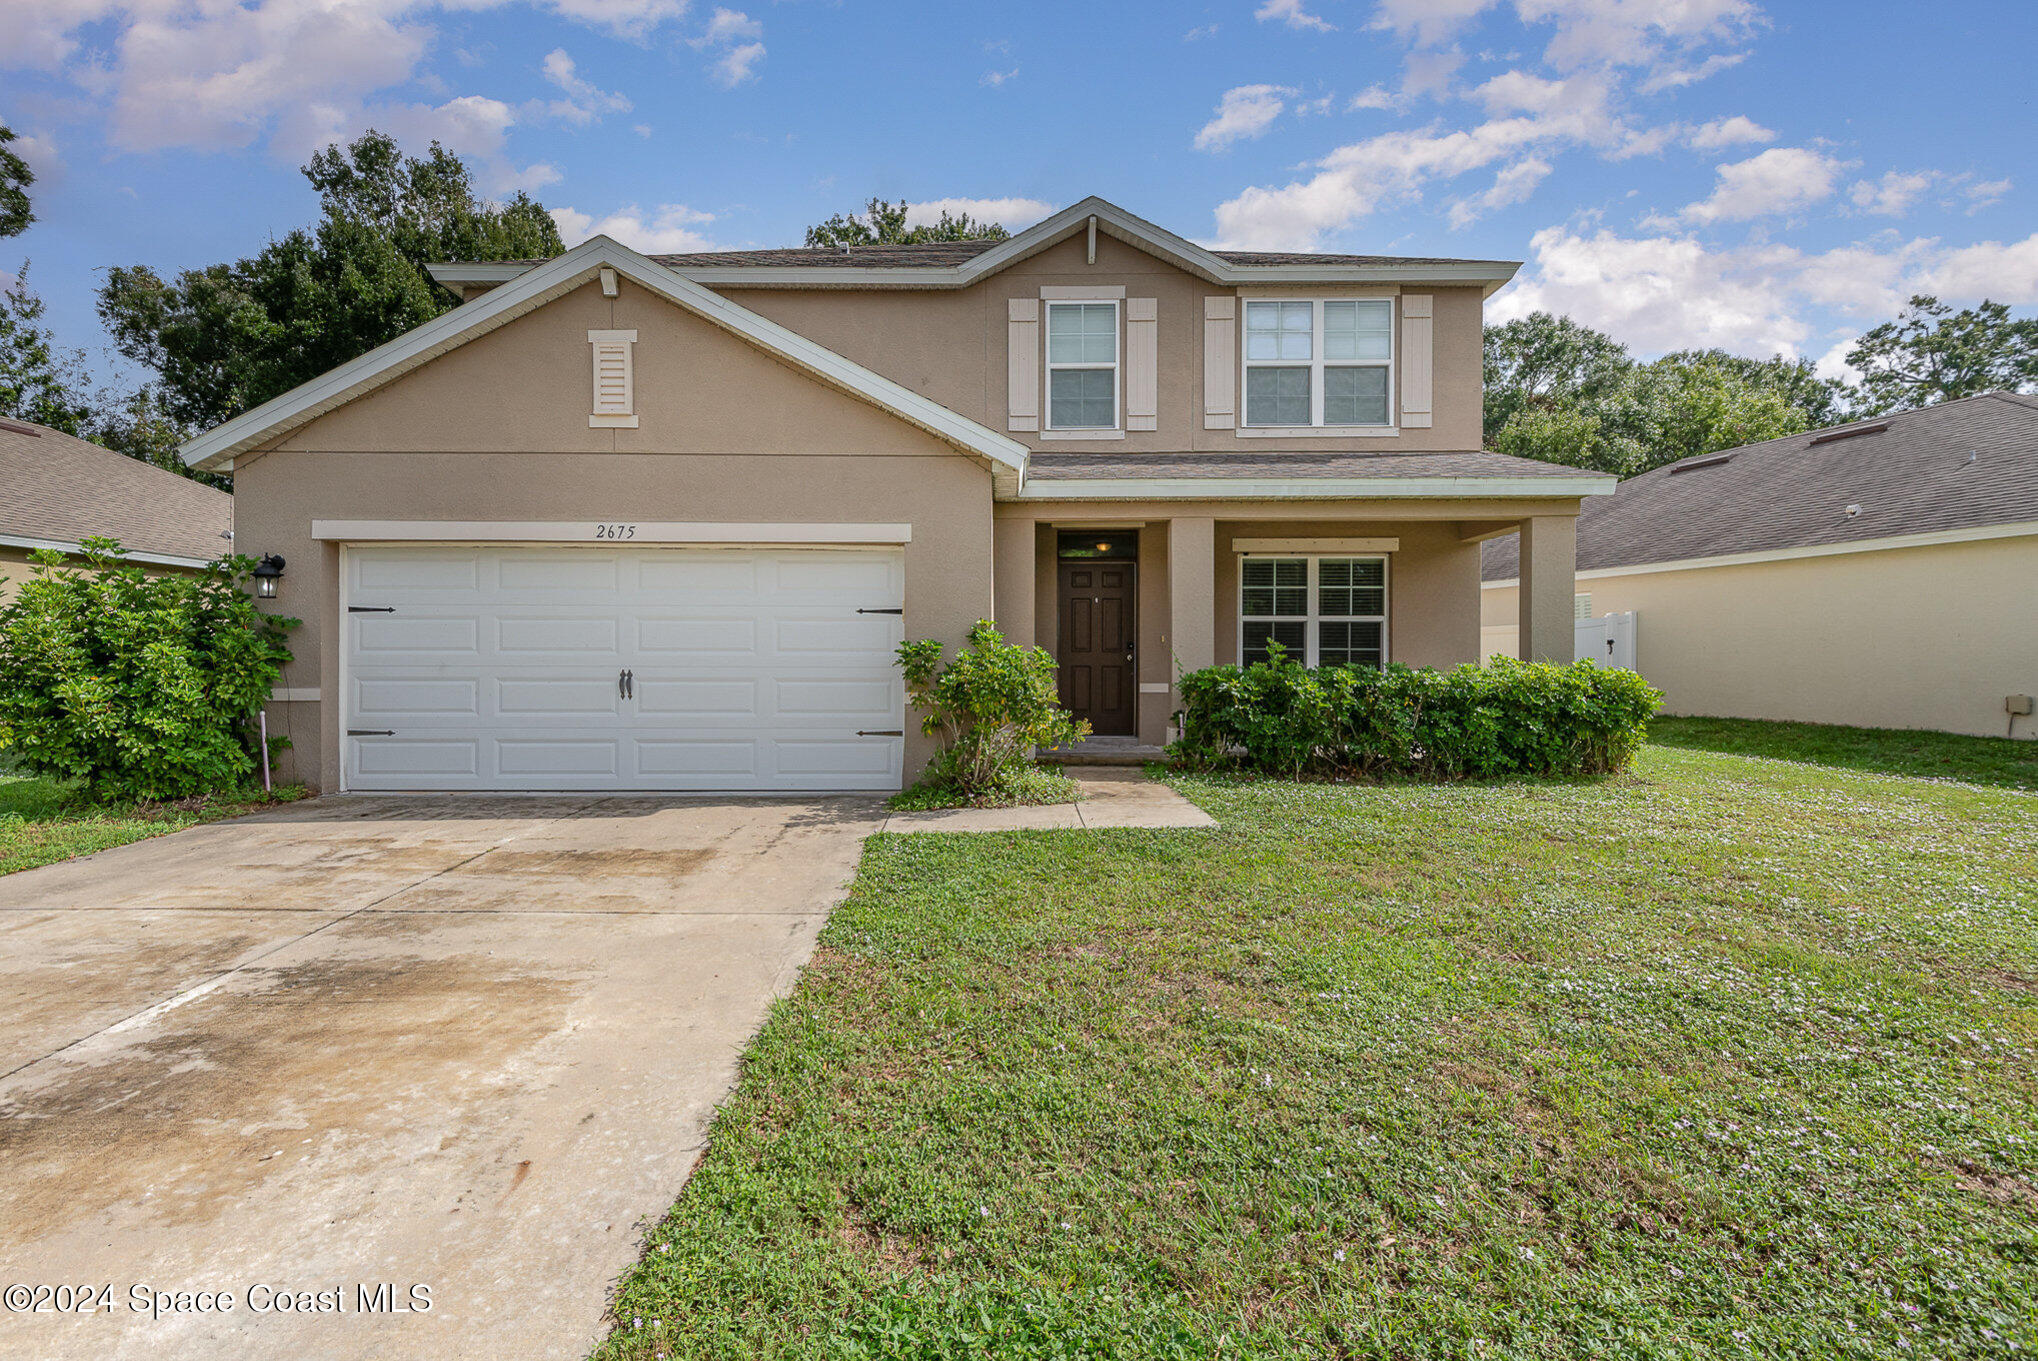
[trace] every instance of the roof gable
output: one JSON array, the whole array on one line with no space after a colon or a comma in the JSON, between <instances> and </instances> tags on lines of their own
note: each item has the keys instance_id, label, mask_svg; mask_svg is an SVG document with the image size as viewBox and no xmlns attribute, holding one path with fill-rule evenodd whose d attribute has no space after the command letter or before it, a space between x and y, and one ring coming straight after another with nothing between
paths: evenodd
<instances>
[{"instance_id":1,"label":"roof gable","mask_svg":"<svg viewBox=\"0 0 2038 1361\"><path fill-rule=\"evenodd\" d=\"M82 538L100 536L116 538L136 561L198 566L231 551L233 498L217 489L45 426L11 420L0 423L0 485L8 489L0 501L0 543L10 547L74 549Z\"/></svg>"},{"instance_id":2,"label":"roof gable","mask_svg":"<svg viewBox=\"0 0 2038 1361\"><path fill-rule=\"evenodd\" d=\"M183 444L180 451L186 462L203 469L231 468L236 455L270 442L333 409L384 386L446 352L529 313L591 281L606 267L827 385L868 402L991 464L999 488L1016 491L1027 459L1024 446L899 385L663 267L607 237L598 236L557 257L527 270L514 280Z\"/></svg>"}]
</instances>

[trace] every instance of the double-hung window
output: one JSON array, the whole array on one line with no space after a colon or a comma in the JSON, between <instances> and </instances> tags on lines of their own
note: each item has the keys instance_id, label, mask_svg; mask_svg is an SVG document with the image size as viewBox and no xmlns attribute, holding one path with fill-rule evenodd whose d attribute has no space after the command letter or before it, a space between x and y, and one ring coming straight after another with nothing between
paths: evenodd
<instances>
[{"instance_id":1,"label":"double-hung window","mask_svg":"<svg viewBox=\"0 0 2038 1361\"><path fill-rule=\"evenodd\" d=\"M1241 663L1247 664L1268 659L1270 642L1280 645L1291 659L1312 666L1381 666L1387 661L1387 559L1380 556L1253 556L1241 558Z\"/></svg>"},{"instance_id":2,"label":"double-hung window","mask_svg":"<svg viewBox=\"0 0 2038 1361\"><path fill-rule=\"evenodd\" d=\"M1393 302L1387 298L1282 301L1247 300L1244 308L1245 425L1264 427L1390 426L1390 368L1392 360Z\"/></svg>"},{"instance_id":3,"label":"double-hung window","mask_svg":"<svg viewBox=\"0 0 2038 1361\"><path fill-rule=\"evenodd\" d=\"M1053 302L1047 303L1048 428L1052 430L1115 430L1118 426L1119 360L1119 304L1115 301Z\"/></svg>"}]
</instances>

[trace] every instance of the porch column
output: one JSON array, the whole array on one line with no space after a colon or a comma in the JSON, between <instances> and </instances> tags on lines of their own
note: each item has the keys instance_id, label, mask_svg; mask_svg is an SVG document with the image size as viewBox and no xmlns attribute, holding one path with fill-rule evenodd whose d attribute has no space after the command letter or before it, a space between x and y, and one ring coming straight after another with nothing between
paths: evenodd
<instances>
[{"instance_id":1,"label":"porch column","mask_svg":"<svg viewBox=\"0 0 2038 1361\"><path fill-rule=\"evenodd\" d=\"M1009 642L1023 646L1035 644L1036 604L1035 524L1030 519L994 519L993 605L997 624Z\"/></svg>"},{"instance_id":2,"label":"porch column","mask_svg":"<svg viewBox=\"0 0 2038 1361\"><path fill-rule=\"evenodd\" d=\"M1169 521L1168 540L1169 625L1166 639L1171 653L1169 664L1171 681L1177 664L1184 673L1215 664L1215 549L1214 518L1176 518Z\"/></svg>"},{"instance_id":3,"label":"porch column","mask_svg":"<svg viewBox=\"0 0 2038 1361\"><path fill-rule=\"evenodd\" d=\"M1569 664L1574 658L1575 516L1533 516L1520 521L1518 608L1519 656L1526 661L1548 661Z\"/></svg>"}]
</instances>

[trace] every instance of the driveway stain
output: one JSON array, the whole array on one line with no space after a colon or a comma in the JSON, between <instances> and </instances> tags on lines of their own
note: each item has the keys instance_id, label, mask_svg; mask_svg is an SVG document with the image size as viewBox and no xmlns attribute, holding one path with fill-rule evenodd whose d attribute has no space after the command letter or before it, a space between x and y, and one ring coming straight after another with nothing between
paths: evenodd
<instances>
[{"instance_id":1,"label":"driveway stain","mask_svg":"<svg viewBox=\"0 0 2038 1361\"><path fill-rule=\"evenodd\" d=\"M172 1226L204 1223L259 1192L265 1182L311 1159L329 1176L342 1158L351 1169L401 1147L410 1104L428 1102L433 1110L499 1101L515 1083L503 1075L508 1062L558 1029L583 980L469 957L330 958L242 972L255 989L233 988L202 997L162 1018L173 1029L133 1042L101 1058L61 1064L49 1077L25 1074L0 1104L0 1234L19 1245L123 1205Z\"/></svg>"}]
</instances>

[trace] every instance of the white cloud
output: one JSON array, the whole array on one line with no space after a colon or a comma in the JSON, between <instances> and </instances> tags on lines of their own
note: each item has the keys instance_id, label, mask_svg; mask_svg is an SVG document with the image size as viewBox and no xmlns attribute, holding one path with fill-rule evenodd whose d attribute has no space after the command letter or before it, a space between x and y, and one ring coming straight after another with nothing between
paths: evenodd
<instances>
[{"instance_id":1,"label":"white cloud","mask_svg":"<svg viewBox=\"0 0 2038 1361\"><path fill-rule=\"evenodd\" d=\"M1395 108L1398 103L1396 96L1381 85L1376 84L1368 87L1352 97L1347 106L1349 111L1368 110L1386 110Z\"/></svg>"},{"instance_id":2,"label":"white cloud","mask_svg":"<svg viewBox=\"0 0 2038 1361\"><path fill-rule=\"evenodd\" d=\"M690 44L698 48L722 44L730 44L759 39L763 36L762 24L745 13L717 6L703 32L697 37L689 40Z\"/></svg>"},{"instance_id":3,"label":"white cloud","mask_svg":"<svg viewBox=\"0 0 2038 1361\"><path fill-rule=\"evenodd\" d=\"M2038 232L2022 240L2010 243L1984 242L1953 250L1925 272L1926 291L1964 300L1988 299L2015 305L2038 305Z\"/></svg>"},{"instance_id":4,"label":"white cloud","mask_svg":"<svg viewBox=\"0 0 2038 1361\"><path fill-rule=\"evenodd\" d=\"M56 70L71 58L80 45L74 35L81 26L102 20L122 7L119 0L9 0L0 7L0 66Z\"/></svg>"},{"instance_id":5,"label":"white cloud","mask_svg":"<svg viewBox=\"0 0 2038 1361\"><path fill-rule=\"evenodd\" d=\"M1019 68L1015 67L1008 71L986 71L980 79L979 84L994 88L1000 87L1017 76L1019 72Z\"/></svg>"},{"instance_id":6,"label":"white cloud","mask_svg":"<svg viewBox=\"0 0 2038 1361\"><path fill-rule=\"evenodd\" d=\"M603 91L578 75L574 59L561 47L554 50L543 59L540 69L547 80L565 93L568 98L549 102L547 109L552 115L581 126L593 123L606 113L629 112L633 103L622 94Z\"/></svg>"},{"instance_id":7,"label":"white cloud","mask_svg":"<svg viewBox=\"0 0 2038 1361\"><path fill-rule=\"evenodd\" d=\"M2012 187L2012 181L2008 178L1993 181L1969 183L1963 186L1960 192L1968 201L1970 214L1992 205L2006 195Z\"/></svg>"},{"instance_id":8,"label":"white cloud","mask_svg":"<svg viewBox=\"0 0 2038 1361\"><path fill-rule=\"evenodd\" d=\"M592 27L604 28L619 36L638 42L646 41L663 23L680 20L687 12L689 0L545 0L547 7L564 18ZM490 8L499 0L452 0L460 8Z\"/></svg>"},{"instance_id":9,"label":"white cloud","mask_svg":"<svg viewBox=\"0 0 2038 1361\"><path fill-rule=\"evenodd\" d=\"M1747 160L1718 166L1718 181L1712 195L1683 209L1683 216L1698 222L1739 221L1796 210L1823 200L1832 194L1844 163L1807 148L1773 148Z\"/></svg>"},{"instance_id":10,"label":"white cloud","mask_svg":"<svg viewBox=\"0 0 2038 1361\"><path fill-rule=\"evenodd\" d=\"M1287 98L1295 94L1293 88L1266 84L1255 84L1236 87L1225 92L1212 119L1197 132L1193 144L1198 150L1220 151L1241 140L1251 140L1263 135L1285 109Z\"/></svg>"},{"instance_id":11,"label":"white cloud","mask_svg":"<svg viewBox=\"0 0 2038 1361\"><path fill-rule=\"evenodd\" d=\"M987 198L949 197L908 204L907 226L932 225L944 214L967 215L980 221L995 222L1014 232L1029 226L1055 211L1054 205L1035 199L1020 197Z\"/></svg>"},{"instance_id":12,"label":"white cloud","mask_svg":"<svg viewBox=\"0 0 2038 1361\"><path fill-rule=\"evenodd\" d=\"M722 55L714 64L713 73L717 82L727 88L732 88L754 77L754 66L766 56L766 47L760 41L738 45Z\"/></svg>"},{"instance_id":13,"label":"white cloud","mask_svg":"<svg viewBox=\"0 0 2038 1361\"><path fill-rule=\"evenodd\" d=\"M1815 369L1820 376L1850 384L1858 384L1863 375L1861 371L1847 362L1847 355L1859 341L1859 335L1854 335L1837 342L1815 361Z\"/></svg>"},{"instance_id":14,"label":"white cloud","mask_svg":"<svg viewBox=\"0 0 2038 1361\"><path fill-rule=\"evenodd\" d=\"M1737 37L1749 31L1761 16L1752 0L1515 0L1516 12L1524 23L1548 22L1557 29L1546 51L1546 59L1562 70L1602 64L1646 66L1660 62L1666 50Z\"/></svg>"},{"instance_id":15,"label":"white cloud","mask_svg":"<svg viewBox=\"0 0 2038 1361\"><path fill-rule=\"evenodd\" d=\"M1380 0L1371 28L1392 30L1422 46L1431 46L1450 40L1496 0Z\"/></svg>"},{"instance_id":16,"label":"white cloud","mask_svg":"<svg viewBox=\"0 0 2038 1361\"><path fill-rule=\"evenodd\" d=\"M1939 175L1934 171L1902 172L1893 170L1884 173L1879 181L1858 181L1851 186L1849 196L1853 204L1866 213L1899 217L1906 212L1938 181Z\"/></svg>"},{"instance_id":17,"label":"white cloud","mask_svg":"<svg viewBox=\"0 0 2038 1361\"><path fill-rule=\"evenodd\" d=\"M1304 0L1266 0L1255 12L1254 18L1263 22L1278 20L1293 29L1326 32L1334 31L1336 26L1307 11L1304 6Z\"/></svg>"},{"instance_id":18,"label":"white cloud","mask_svg":"<svg viewBox=\"0 0 2038 1361\"><path fill-rule=\"evenodd\" d=\"M1181 41L1190 42L1213 36L1219 31L1220 25L1216 23L1206 25L1193 28L1184 33Z\"/></svg>"},{"instance_id":19,"label":"white cloud","mask_svg":"<svg viewBox=\"0 0 2038 1361\"><path fill-rule=\"evenodd\" d=\"M1452 229L1461 228L1492 209L1525 201L1530 197L1539 183L1551 173L1551 163L1538 157L1530 156L1505 167L1497 174L1492 185L1481 194L1451 203L1446 216Z\"/></svg>"},{"instance_id":20,"label":"white cloud","mask_svg":"<svg viewBox=\"0 0 2038 1361\"><path fill-rule=\"evenodd\" d=\"M1637 88L1644 95L1688 86L1739 64L1748 58L1747 52L1712 55L1692 66L1661 66L1640 82Z\"/></svg>"},{"instance_id":21,"label":"white cloud","mask_svg":"<svg viewBox=\"0 0 2038 1361\"><path fill-rule=\"evenodd\" d=\"M1703 152L1717 151L1731 146L1753 143L1765 143L1775 140L1776 133L1743 115L1713 120L1693 128L1688 137L1690 147Z\"/></svg>"},{"instance_id":22,"label":"white cloud","mask_svg":"<svg viewBox=\"0 0 2038 1361\"><path fill-rule=\"evenodd\" d=\"M714 215L679 204L660 205L648 218L635 204L598 219L571 207L554 208L550 214L569 248L595 235L605 235L644 254L681 253L716 249L713 241L696 229L714 221Z\"/></svg>"}]
</instances>

